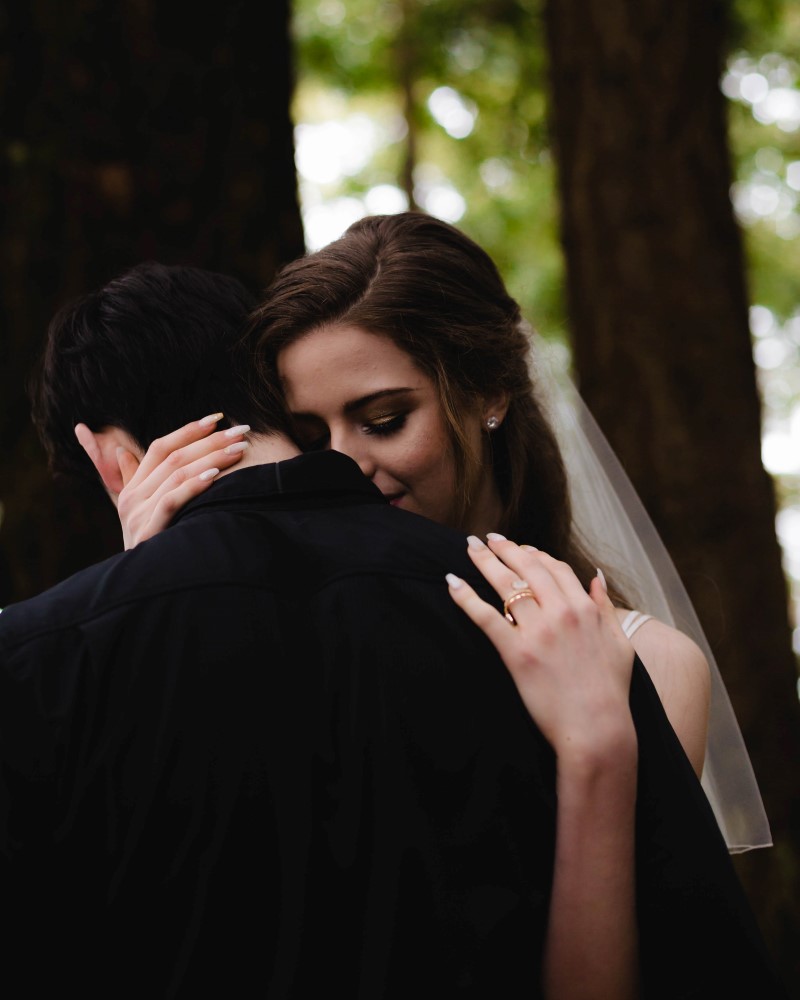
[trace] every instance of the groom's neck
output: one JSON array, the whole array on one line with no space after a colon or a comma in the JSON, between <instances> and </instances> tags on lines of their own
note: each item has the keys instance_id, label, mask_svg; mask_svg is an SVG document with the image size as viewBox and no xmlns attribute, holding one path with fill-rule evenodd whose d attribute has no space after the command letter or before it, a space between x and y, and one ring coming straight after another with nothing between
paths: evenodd
<instances>
[{"instance_id":1,"label":"groom's neck","mask_svg":"<svg viewBox=\"0 0 800 1000\"><path fill-rule=\"evenodd\" d=\"M228 474L247 467L284 461L299 456L301 452L297 445L289 438L282 433L266 434L252 434L248 435L248 446L245 450L241 460L228 469L222 470L216 478L220 478Z\"/></svg>"}]
</instances>

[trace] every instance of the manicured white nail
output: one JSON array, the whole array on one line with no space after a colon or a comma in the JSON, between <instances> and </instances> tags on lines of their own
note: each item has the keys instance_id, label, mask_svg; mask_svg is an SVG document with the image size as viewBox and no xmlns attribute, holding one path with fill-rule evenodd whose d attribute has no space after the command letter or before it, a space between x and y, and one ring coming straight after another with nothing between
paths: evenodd
<instances>
[{"instance_id":1,"label":"manicured white nail","mask_svg":"<svg viewBox=\"0 0 800 1000\"><path fill-rule=\"evenodd\" d=\"M462 586L464 581L462 579L451 573L446 573L446 579L448 584L450 588L454 590L458 589Z\"/></svg>"},{"instance_id":2,"label":"manicured white nail","mask_svg":"<svg viewBox=\"0 0 800 1000\"><path fill-rule=\"evenodd\" d=\"M220 470L217 468L210 468L199 475L198 478L202 481L207 481L214 478L218 474Z\"/></svg>"},{"instance_id":3,"label":"manicured white nail","mask_svg":"<svg viewBox=\"0 0 800 1000\"><path fill-rule=\"evenodd\" d=\"M516 590L520 590L529 588L529 585L527 581L520 579L515 579L512 583L512 588Z\"/></svg>"},{"instance_id":4,"label":"manicured white nail","mask_svg":"<svg viewBox=\"0 0 800 1000\"><path fill-rule=\"evenodd\" d=\"M597 568L597 576L599 579L604 590L608 593L608 588L606 580L602 569Z\"/></svg>"},{"instance_id":5,"label":"manicured white nail","mask_svg":"<svg viewBox=\"0 0 800 1000\"><path fill-rule=\"evenodd\" d=\"M504 535L494 532L488 532L487 535L487 539L494 541L499 541L506 540L506 537Z\"/></svg>"},{"instance_id":6,"label":"manicured white nail","mask_svg":"<svg viewBox=\"0 0 800 1000\"><path fill-rule=\"evenodd\" d=\"M486 547L482 540L476 536L470 534L467 539L469 547L475 550L485 549Z\"/></svg>"},{"instance_id":7,"label":"manicured white nail","mask_svg":"<svg viewBox=\"0 0 800 1000\"><path fill-rule=\"evenodd\" d=\"M223 413L219 412L217 413L211 414L199 420L198 422L200 426L210 426L219 422L223 417Z\"/></svg>"},{"instance_id":8,"label":"manicured white nail","mask_svg":"<svg viewBox=\"0 0 800 1000\"><path fill-rule=\"evenodd\" d=\"M229 437L234 437L245 433L250 430L250 425L243 424L245 425L238 425L230 428L224 431L224 436Z\"/></svg>"},{"instance_id":9,"label":"manicured white nail","mask_svg":"<svg viewBox=\"0 0 800 1000\"><path fill-rule=\"evenodd\" d=\"M249 442L245 441L241 441L228 446L223 450L227 454L234 454L242 452L249 447Z\"/></svg>"}]
</instances>

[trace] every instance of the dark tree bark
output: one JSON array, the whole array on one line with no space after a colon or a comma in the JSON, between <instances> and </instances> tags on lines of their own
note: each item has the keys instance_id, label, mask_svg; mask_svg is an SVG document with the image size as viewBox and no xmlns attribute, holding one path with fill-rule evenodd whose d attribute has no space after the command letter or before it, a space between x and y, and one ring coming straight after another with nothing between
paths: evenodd
<instances>
[{"instance_id":1,"label":"dark tree bark","mask_svg":"<svg viewBox=\"0 0 800 1000\"><path fill-rule=\"evenodd\" d=\"M3 210L0 287L4 319L0 382L0 497L4 510L0 538L0 606L42 590L70 572L119 548L119 532L109 505L63 484L53 489L30 425L23 385L53 312L66 300L97 287L122 270L144 259L195 265L236 275L257 293L268 283L277 266L305 250L297 201L289 104L292 89L287 0L239 0L209 4L87 0L79 5L3 3L4 34L0 102L5 153L0 171Z\"/></svg>"},{"instance_id":2,"label":"dark tree bark","mask_svg":"<svg viewBox=\"0 0 800 1000\"><path fill-rule=\"evenodd\" d=\"M416 203L414 173L417 163L417 144L416 104L414 98L414 80L411 62L412 47L409 39L401 38L398 45L398 76L402 91L403 111L407 129L401 172L401 186L407 197L410 210L418 211L421 207Z\"/></svg>"},{"instance_id":3,"label":"dark tree bark","mask_svg":"<svg viewBox=\"0 0 800 1000\"><path fill-rule=\"evenodd\" d=\"M400 0L399 9L401 18L396 49L397 77L402 99L403 114L407 130L404 145L404 152L401 170L401 186L407 196L409 209L416 211L422 210L416 201L414 175L418 158L418 110L415 92L417 75L418 46L415 31L418 27L416 13L412 0Z\"/></svg>"},{"instance_id":4,"label":"dark tree bark","mask_svg":"<svg viewBox=\"0 0 800 1000\"><path fill-rule=\"evenodd\" d=\"M717 657L746 739L770 819L776 847L742 856L736 864L773 951L789 983L800 990L796 933L800 892L800 802L797 795L800 732L795 661L791 650L787 592L774 525L776 507L773 486L760 460L760 410L751 351L742 248L729 197L731 179L723 97L719 89L724 38L724 7L718 0L549 0L547 7L554 129L561 191L568 294L576 372L584 397L629 473L687 585Z\"/></svg>"}]
</instances>

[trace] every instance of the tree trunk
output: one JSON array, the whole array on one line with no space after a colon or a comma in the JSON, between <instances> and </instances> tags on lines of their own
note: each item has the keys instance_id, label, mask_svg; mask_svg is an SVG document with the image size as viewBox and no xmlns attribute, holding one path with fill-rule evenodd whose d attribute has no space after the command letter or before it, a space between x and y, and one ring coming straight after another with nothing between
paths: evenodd
<instances>
[{"instance_id":1,"label":"tree trunk","mask_svg":"<svg viewBox=\"0 0 800 1000\"><path fill-rule=\"evenodd\" d=\"M401 186L407 197L409 210L419 211L420 207L416 201L414 175L418 157L418 111L415 96L417 69L416 65L418 46L414 31L418 26L411 0L400 0L399 7L401 19L396 48L397 76L402 98L403 115L406 127L406 132L401 172Z\"/></svg>"},{"instance_id":2,"label":"tree trunk","mask_svg":"<svg viewBox=\"0 0 800 1000\"><path fill-rule=\"evenodd\" d=\"M279 265L304 251L296 191L290 118L291 72L287 0L244 0L207 4L89 0L79 5L5 4L6 42L0 112L6 149L0 172L5 215L0 238L3 265L0 286L5 324L2 346L0 449L0 605L34 594L76 569L120 547L119 529L109 504L62 483L53 489L30 424L23 383L40 348L49 318L63 301L90 290L143 259L195 265L232 274L259 293Z\"/></svg>"},{"instance_id":3,"label":"tree trunk","mask_svg":"<svg viewBox=\"0 0 800 1000\"><path fill-rule=\"evenodd\" d=\"M751 351L742 248L729 197L731 179L723 98L719 89L724 36L723 4L714 0L549 0L547 7L554 129L562 202L562 230L576 374L583 395L636 486L686 584L717 657L749 749L771 823L776 847L741 856L736 865L770 946L790 986L800 989L796 933L800 892L800 813L796 791L800 746L796 664L791 650L787 590L773 523L776 509L773 486L760 460L760 410Z\"/></svg>"}]
</instances>

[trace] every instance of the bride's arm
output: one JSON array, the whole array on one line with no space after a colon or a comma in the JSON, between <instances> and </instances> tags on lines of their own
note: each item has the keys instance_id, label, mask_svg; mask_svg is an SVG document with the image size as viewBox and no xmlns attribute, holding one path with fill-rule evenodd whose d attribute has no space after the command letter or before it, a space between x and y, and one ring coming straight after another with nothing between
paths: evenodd
<instances>
[{"instance_id":1,"label":"bride's arm","mask_svg":"<svg viewBox=\"0 0 800 1000\"><path fill-rule=\"evenodd\" d=\"M635 914L635 807L637 768L637 741L628 701L634 649L621 631L614 609L598 579L587 594L569 567L539 552L522 550L511 542L490 537L491 550L471 539L470 556L502 598L514 592L514 580L526 582L534 596L513 602L514 626L462 581L449 577L452 597L493 642L514 679L524 704L556 753L558 810L553 885L544 955L543 985L546 997L557 1000L628 999L638 995L638 935Z\"/></svg>"},{"instance_id":2,"label":"bride's arm","mask_svg":"<svg viewBox=\"0 0 800 1000\"><path fill-rule=\"evenodd\" d=\"M710 696L710 673L707 660L696 643L680 631L654 619L650 619L637 629L631 639L632 644L649 674L658 693L666 714L697 775L701 777L706 751ZM618 609L618 617L623 618L628 612Z\"/></svg>"}]
</instances>

